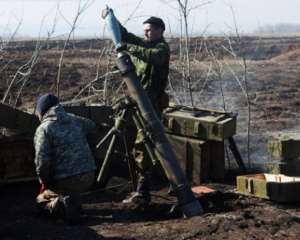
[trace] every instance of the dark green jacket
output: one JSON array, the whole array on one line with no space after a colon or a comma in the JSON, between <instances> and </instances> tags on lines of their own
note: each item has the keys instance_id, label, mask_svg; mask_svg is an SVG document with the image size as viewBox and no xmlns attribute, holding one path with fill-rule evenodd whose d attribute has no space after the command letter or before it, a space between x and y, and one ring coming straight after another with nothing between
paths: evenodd
<instances>
[{"instance_id":1,"label":"dark green jacket","mask_svg":"<svg viewBox=\"0 0 300 240\"><path fill-rule=\"evenodd\" d=\"M169 47L164 38L153 42L147 42L133 34L128 32L125 28L121 26L122 40L125 43L132 44L128 49L129 53L133 56L132 60L136 68L136 72L139 78L151 101L155 108L159 107L160 103L160 98L166 87L168 79L169 69L170 51Z\"/></svg>"}]
</instances>

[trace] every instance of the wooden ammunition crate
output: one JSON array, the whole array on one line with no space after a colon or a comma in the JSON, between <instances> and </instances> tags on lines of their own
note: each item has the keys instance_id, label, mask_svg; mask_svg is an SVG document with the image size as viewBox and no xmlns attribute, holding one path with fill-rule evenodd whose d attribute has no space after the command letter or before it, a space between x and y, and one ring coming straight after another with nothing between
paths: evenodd
<instances>
[{"instance_id":1,"label":"wooden ammunition crate","mask_svg":"<svg viewBox=\"0 0 300 240\"><path fill-rule=\"evenodd\" d=\"M280 162L276 162L270 163L267 165L271 173L276 174L283 174L287 176L294 176L300 177L300 161L298 160L289 160L291 161Z\"/></svg>"},{"instance_id":2,"label":"wooden ammunition crate","mask_svg":"<svg viewBox=\"0 0 300 240\"><path fill-rule=\"evenodd\" d=\"M286 162L291 160L295 160L300 158L300 133L283 133L276 136L274 136L268 143L268 151L272 158L277 159L281 161Z\"/></svg>"},{"instance_id":3,"label":"wooden ammunition crate","mask_svg":"<svg viewBox=\"0 0 300 240\"><path fill-rule=\"evenodd\" d=\"M8 105L0 103L0 127L17 130L19 134L20 133L29 137L33 137L35 131L39 124L39 120L33 113L29 113L12 107ZM85 117L90 119L94 121L99 127L103 127L104 125L109 126L111 125L113 121L110 117L112 114L112 108L108 106L72 106L68 107L64 107L67 112L73 113L79 116Z\"/></svg>"},{"instance_id":4,"label":"wooden ammunition crate","mask_svg":"<svg viewBox=\"0 0 300 240\"><path fill-rule=\"evenodd\" d=\"M36 178L35 168L34 161L34 150L32 144L32 140L23 138L14 139L13 137L8 137L10 138L0 139L0 185L6 183L20 181L32 180Z\"/></svg>"},{"instance_id":5,"label":"wooden ammunition crate","mask_svg":"<svg viewBox=\"0 0 300 240\"><path fill-rule=\"evenodd\" d=\"M203 181L208 179L209 175L209 170L210 166L209 159L209 150L210 152L209 146L207 142L196 139L192 139L184 137L172 135L167 135L168 138L175 152L178 161L187 178L191 183L198 184L203 183Z\"/></svg>"},{"instance_id":6,"label":"wooden ammunition crate","mask_svg":"<svg viewBox=\"0 0 300 240\"><path fill-rule=\"evenodd\" d=\"M18 130L21 133L27 135L31 137L34 135L35 130L39 124L39 122L38 118L34 115L17 109L5 104L0 103L0 127L4 127L10 129Z\"/></svg>"},{"instance_id":7,"label":"wooden ammunition crate","mask_svg":"<svg viewBox=\"0 0 300 240\"><path fill-rule=\"evenodd\" d=\"M300 177L289 177L284 175L278 174L258 174L254 175L237 176L237 189L239 193L246 195L258 197L260 198L273 200L279 202L300 202L300 196L299 194L300 190Z\"/></svg>"},{"instance_id":8,"label":"wooden ammunition crate","mask_svg":"<svg viewBox=\"0 0 300 240\"><path fill-rule=\"evenodd\" d=\"M216 180L220 180L224 178L225 174L225 152L224 141L207 141L209 145L210 153L210 166L209 179Z\"/></svg>"},{"instance_id":9,"label":"wooden ammunition crate","mask_svg":"<svg viewBox=\"0 0 300 240\"><path fill-rule=\"evenodd\" d=\"M177 135L196 138L203 140L213 140L222 141L227 138L233 136L236 132L236 118L233 114L229 113L210 110L202 109L192 109L181 107L170 107L164 111L163 118L163 123L165 127L166 132L171 133Z\"/></svg>"},{"instance_id":10,"label":"wooden ammunition crate","mask_svg":"<svg viewBox=\"0 0 300 240\"><path fill-rule=\"evenodd\" d=\"M204 141L197 139L167 134L167 136L175 152L177 158L188 180L192 183L198 185L210 179L223 179L225 171L224 154L224 143L217 141Z\"/></svg>"},{"instance_id":11,"label":"wooden ammunition crate","mask_svg":"<svg viewBox=\"0 0 300 240\"><path fill-rule=\"evenodd\" d=\"M39 123L38 118L34 115L14 108L4 104L0 104L0 127L5 127L6 136L0 138L0 184L35 179L36 177L34 161L33 135ZM110 126L113 122L110 118L112 111L112 107L100 106L90 106L88 107L76 106L74 107L65 107L66 111L81 116L92 119L96 123L98 127L96 130L97 139L103 138L110 128ZM105 155L109 141L107 141L103 146L103 147L95 152L96 163L98 166L100 162Z\"/></svg>"},{"instance_id":12,"label":"wooden ammunition crate","mask_svg":"<svg viewBox=\"0 0 300 240\"><path fill-rule=\"evenodd\" d=\"M107 125L109 126L113 124L113 121L111 117L113 113L112 107L108 106L71 106L67 107L68 106L64 107L67 112L75 114L83 117L88 118L95 122L96 124L100 126Z\"/></svg>"}]
</instances>

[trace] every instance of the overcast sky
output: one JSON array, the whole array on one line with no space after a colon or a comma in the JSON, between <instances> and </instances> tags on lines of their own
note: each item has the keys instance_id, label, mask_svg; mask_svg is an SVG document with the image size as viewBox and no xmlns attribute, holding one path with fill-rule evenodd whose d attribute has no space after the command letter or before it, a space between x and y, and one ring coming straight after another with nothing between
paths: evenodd
<instances>
[{"instance_id":1,"label":"overcast sky","mask_svg":"<svg viewBox=\"0 0 300 240\"><path fill-rule=\"evenodd\" d=\"M230 28L234 26L232 18L232 14L229 6L233 6L240 32L251 32L261 26L282 23L289 23L300 24L300 0L211 0L212 3L204 7L193 10L189 18L190 31L194 34L201 33L208 27L208 32L213 33L220 33L229 32ZM0 33L2 36L10 34L16 28L18 21L23 21L17 34L20 36L26 36L37 37L42 28L41 34L44 35L51 29L58 4L59 3L60 14L58 14L55 35L59 36L69 33L70 27L66 21L72 22L76 14L79 2L79 0L0 0ZM179 13L172 7L177 7L175 0L164 0L173 3L169 7L160 0L95 0L80 18L75 33L76 36L80 36L101 37L105 31L103 20L99 16L100 10L104 8L106 4L113 8L117 17L123 22L132 14L132 18L126 23L126 27L131 31L138 34L142 34L142 26L141 22L150 15L158 16L164 19L167 25L167 35L173 35L179 32ZM191 6L200 3L202 0L190 0ZM83 3L89 0L82 0ZM137 3L141 3L138 8Z\"/></svg>"}]
</instances>

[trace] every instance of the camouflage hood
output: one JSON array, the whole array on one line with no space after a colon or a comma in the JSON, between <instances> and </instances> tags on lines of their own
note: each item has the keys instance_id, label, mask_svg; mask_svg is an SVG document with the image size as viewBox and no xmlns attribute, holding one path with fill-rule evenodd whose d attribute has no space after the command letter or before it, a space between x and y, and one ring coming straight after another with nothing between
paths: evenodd
<instances>
[{"instance_id":1,"label":"camouflage hood","mask_svg":"<svg viewBox=\"0 0 300 240\"><path fill-rule=\"evenodd\" d=\"M44 115L42 119L42 122L51 121L58 121L62 123L67 123L71 121L70 115L66 113L63 107L59 104L50 108Z\"/></svg>"}]
</instances>

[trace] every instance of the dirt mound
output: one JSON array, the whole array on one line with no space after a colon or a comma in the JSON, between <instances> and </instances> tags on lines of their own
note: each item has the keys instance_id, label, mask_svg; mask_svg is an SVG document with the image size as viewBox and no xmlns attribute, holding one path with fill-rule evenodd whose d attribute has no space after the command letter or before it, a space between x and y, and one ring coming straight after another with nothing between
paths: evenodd
<instances>
[{"instance_id":1,"label":"dirt mound","mask_svg":"<svg viewBox=\"0 0 300 240\"><path fill-rule=\"evenodd\" d=\"M275 57L271 58L271 61L279 62L280 61L299 61L300 59L300 48L295 48L297 49L294 49L290 51L286 52Z\"/></svg>"}]
</instances>

